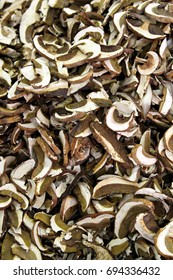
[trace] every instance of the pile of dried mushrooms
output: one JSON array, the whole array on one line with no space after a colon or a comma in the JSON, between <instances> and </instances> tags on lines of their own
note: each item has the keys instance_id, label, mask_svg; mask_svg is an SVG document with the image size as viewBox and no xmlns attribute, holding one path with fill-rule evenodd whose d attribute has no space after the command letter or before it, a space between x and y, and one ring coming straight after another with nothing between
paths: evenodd
<instances>
[{"instance_id":1,"label":"pile of dried mushrooms","mask_svg":"<svg viewBox=\"0 0 173 280\"><path fill-rule=\"evenodd\" d=\"M42 259L173 259L173 32L173 1L94 0L0 0L0 256L1 260Z\"/></svg>"}]
</instances>

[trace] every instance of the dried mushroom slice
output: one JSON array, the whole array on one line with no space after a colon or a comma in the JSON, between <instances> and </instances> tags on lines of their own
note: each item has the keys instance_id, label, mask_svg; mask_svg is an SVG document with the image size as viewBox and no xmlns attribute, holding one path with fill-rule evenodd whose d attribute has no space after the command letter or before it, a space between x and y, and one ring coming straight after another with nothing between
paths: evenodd
<instances>
[{"instance_id":1,"label":"dried mushroom slice","mask_svg":"<svg viewBox=\"0 0 173 280\"><path fill-rule=\"evenodd\" d=\"M7 232L5 235L4 239L2 243L1 252L1 260L13 260L14 258L14 254L12 252L11 246L12 248L12 246L15 242L14 237L10 234Z\"/></svg>"},{"instance_id":2,"label":"dried mushroom slice","mask_svg":"<svg viewBox=\"0 0 173 280\"><path fill-rule=\"evenodd\" d=\"M153 210L153 203L145 199L133 199L131 200L126 202L121 206L116 215L115 220L115 228L114 228L116 236L119 238L123 238L126 237L127 233L129 232L130 228L135 221L136 218L138 214L147 212Z\"/></svg>"},{"instance_id":3,"label":"dried mushroom slice","mask_svg":"<svg viewBox=\"0 0 173 280\"><path fill-rule=\"evenodd\" d=\"M27 186L25 184L25 180L23 178L34 169L35 165L35 160L33 159L29 159L19 165L12 171L10 175L11 175L12 182L16 185L19 190L26 190L27 188Z\"/></svg>"},{"instance_id":4,"label":"dried mushroom slice","mask_svg":"<svg viewBox=\"0 0 173 280\"><path fill-rule=\"evenodd\" d=\"M6 195L13 198L17 201L18 201L21 206L21 208L25 210L26 209L28 208L29 203L27 197L20 192L18 192L16 188L12 183L7 183L9 184L6 184L0 187L0 195Z\"/></svg>"},{"instance_id":5,"label":"dried mushroom slice","mask_svg":"<svg viewBox=\"0 0 173 280\"><path fill-rule=\"evenodd\" d=\"M103 213L92 214L83 216L81 219L76 222L76 224L79 226L83 226L81 227L86 228L98 230L107 227L110 223L110 221L113 217L114 219L114 213L108 212L101 212Z\"/></svg>"},{"instance_id":6,"label":"dried mushroom slice","mask_svg":"<svg viewBox=\"0 0 173 280\"><path fill-rule=\"evenodd\" d=\"M23 221L23 211L21 209L10 211L12 210L8 209L8 216L10 220L11 225L15 228L20 228L21 225Z\"/></svg>"},{"instance_id":7,"label":"dried mushroom slice","mask_svg":"<svg viewBox=\"0 0 173 280\"><path fill-rule=\"evenodd\" d=\"M147 60L141 65L137 65L137 69L140 74L143 75L149 75L153 73L157 68L159 64L159 57L157 53L153 51L149 51L148 53L147 51L146 57L147 55Z\"/></svg>"},{"instance_id":8,"label":"dried mushroom slice","mask_svg":"<svg viewBox=\"0 0 173 280\"><path fill-rule=\"evenodd\" d=\"M91 111L93 111L99 108L99 106L94 102L90 99L84 99L84 100L70 104L65 107L67 111L74 112L80 112L87 113Z\"/></svg>"},{"instance_id":9,"label":"dried mushroom slice","mask_svg":"<svg viewBox=\"0 0 173 280\"><path fill-rule=\"evenodd\" d=\"M140 234L144 239L148 240L152 243L154 243L154 237L158 229L159 229L157 223L155 221L153 216L149 213L141 213L136 217L136 221L134 226L135 228Z\"/></svg>"},{"instance_id":10,"label":"dried mushroom slice","mask_svg":"<svg viewBox=\"0 0 173 280\"><path fill-rule=\"evenodd\" d=\"M40 221L36 221L32 229L31 234L32 242L36 245L39 250L43 252L46 251L47 251L48 248L43 246L42 241L41 243L41 239L38 233L39 228L38 230L38 228L40 223L41 223Z\"/></svg>"},{"instance_id":11,"label":"dried mushroom slice","mask_svg":"<svg viewBox=\"0 0 173 280\"><path fill-rule=\"evenodd\" d=\"M90 126L94 137L106 150L108 154L110 154L113 160L126 164L127 166L131 166L132 163L131 162L127 155L126 149L125 148L122 143L118 141L115 134L105 126L101 124L98 122L92 122Z\"/></svg>"},{"instance_id":12,"label":"dried mushroom slice","mask_svg":"<svg viewBox=\"0 0 173 280\"><path fill-rule=\"evenodd\" d=\"M139 144L140 145L135 145L131 152L131 155L133 159L137 164L148 167L149 166L151 166L155 164L157 160L157 158L156 157L151 155L144 150L143 146Z\"/></svg>"},{"instance_id":13,"label":"dried mushroom slice","mask_svg":"<svg viewBox=\"0 0 173 280\"><path fill-rule=\"evenodd\" d=\"M146 12L147 16L157 21L164 23L173 23L173 18L172 14L168 9L169 6L165 3L164 5L159 3L151 3L147 5L145 9L145 14Z\"/></svg>"},{"instance_id":14,"label":"dried mushroom slice","mask_svg":"<svg viewBox=\"0 0 173 280\"><path fill-rule=\"evenodd\" d=\"M18 256L19 257L24 260L42 260L42 257L39 249L32 243L31 244L30 249L27 251L21 248L21 246L16 243L15 243L11 246L12 252L13 254Z\"/></svg>"},{"instance_id":15,"label":"dried mushroom slice","mask_svg":"<svg viewBox=\"0 0 173 280\"><path fill-rule=\"evenodd\" d=\"M113 106L107 111L106 118L106 123L107 125L111 130L119 132L120 131L125 131L130 129L133 124L132 123L134 118L134 114L133 113L129 116L131 117L125 117L121 118L118 113L115 106Z\"/></svg>"},{"instance_id":16,"label":"dried mushroom slice","mask_svg":"<svg viewBox=\"0 0 173 280\"><path fill-rule=\"evenodd\" d=\"M62 201L60 210L60 214L63 221L67 221L74 215L77 210L78 201L77 200L75 197L76 196L69 195L65 197Z\"/></svg>"},{"instance_id":17,"label":"dried mushroom slice","mask_svg":"<svg viewBox=\"0 0 173 280\"><path fill-rule=\"evenodd\" d=\"M88 240L84 240L82 241L83 245L84 245L89 248L92 248L94 250L96 254L96 258L94 259L99 260L113 260L113 256L112 256L111 252L107 251L109 250L104 248L100 245L96 244L86 241Z\"/></svg>"},{"instance_id":18,"label":"dried mushroom slice","mask_svg":"<svg viewBox=\"0 0 173 280\"><path fill-rule=\"evenodd\" d=\"M113 46L101 45L101 53L98 59L98 60L102 61L118 57L119 56L123 53L123 48L120 46Z\"/></svg>"},{"instance_id":19,"label":"dried mushroom slice","mask_svg":"<svg viewBox=\"0 0 173 280\"><path fill-rule=\"evenodd\" d=\"M14 236L15 241L16 241L20 244L21 248L27 251L28 251L31 245L31 239L29 233L27 231L23 230L20 228L19 227L18 232L15 228L11 227L8 232Z\"/></svg>"},{"instance_id":20,"label":"dried mushroom slice","mask_svg":"<svg viewBox=\"0 0 173 280\"><path fill-rule=\"evenodd\" d=\"M128 247L129 245L128 237L127 239L126 237L121 239L120 238L112 239L107 245L107 247L111 252L114 256L117 256L124 252Z\"/></svg>"},{"instance_id":21,"label":"dried mushroom slice","mask_svg":"<svg viewBox=\"0 0 173 280\"><path fill-rule=\"evenodd\" d=\"M65 231L70 227L65 223L63 222L61 218L60 213L57 214L52 216L52 217L50 221L51 226L53 230L53 231L57 232L61 231Z\"/></svg>"},{"instance_id":22,"label":"dried mushroom slice","mask_svg":"<svg viewBox=\"0 0 173 280\"><path fill-rule=\"evenodd\" d=\"M150 244L147 243L144 238L139 237L136 241L135 239L135 250L138 256L143 259L147 259L147 260L151 259L153 254L152 255L152 250Z\"/></svg>"},{"instance_id":23,"label":"dried mushroom slice","mask_svg":"<svg viewBox=\"0 0 173 280\"><path fill-rule=\"evenodd\" d=\"M85 212L89 205L91 200L91 189L89 185L87 183L83 182L78 182L77 186L75 186L74 192L81 207L81 211L84 212Z\"/></svg>"},{"instance_id":24,"label":"dried mushroom slice","mask_svg":"<svg viewBox=\"0 0 173 280\"><path fill-rule=\"evenodd\" d=\"M37 165L36 167L33 171L31 177L34 180L42 179L43 178L47 175L50 170L52 166L52 162L49 158L46 153L44 153L40 146L36 144L34 147L34 150L36 154L37 160Z\"/></svg>"},{"instance_id":25,"label":"dried mushroom slice","mask_svg":"<svg viewBox=\"0 0 173 280\"><path fill-rule=\"evenodd\" d=\"M172 239L172 231L173 223L171 220L165 227L160 229L155 236L154 240L155 242L156 249L158 250L159 254L160 254L168 259L172 259L173 257Z\"/></svg>"},{"instance_id":26,"label":"dried mushroom slice","mask_svg":"<svg viewBox=\"0 0 173 280\"><path fill-rule=\"evenodd\" d=\"M148 21L143 22L139 20L135 19L129 19L131 18L127 19L126 20L127 24L130 29L135 33L136 33L140 36L145 38L153 40L157 39L161 39L165 37L165 35L163 31L160 27L157 26L152 24Z\"/></svg>"},{"instance_id":27,"label":"dried mushroom slice","mask_svg":"<svg viewBox=\"0 0 173 280\"><path fill-rule=\"evenodd\" d=\"M166 147L169 151L173 152L173 147L172 143L173 135L173 126L171 126L171 127L167 129L164 135L164 139L163 137L164 143Z\"/></svg>"},{"instance_id":28,"label":"dried mushroom slice","mask_svg":"<svg viewBox=\"0 0 173 280\"><path fill-rule=\"evenodd\" d=\"M55 115L56 120L60 122L64 122L75 121L79 119L82 119L85 115L85 113L83 112L73 112L72 114L66 113L68 114L61 115L56 112Z\"/></svg>"},{"instance_id":29,"label":"dried mushroom slice","mask_svg":"<svg viewBox=\"0 0 173 280\"><path fill-rule=\"evenodd\" d=\"M116 175L113 175L109 177L105 179L104 179L97 183L93 190L93 197L94 199L98 199L102 198L106 196L110 196L113 194L123 194L134 193L138 190L139 186L139 184L135 182L130 181L126 179Z\"/></svg>"},{"instance_id":30,"label":"dried mushroom slice","mask_svg":"<svg viewBox=\"0 0 173 280\"><path fill-rule=\"evenodd\" d=\"M38 212L34 215L34 219L40 221L49 226L50 226L50 220L52 216L44 212Z\"/></svg>"},{"instance_id":31,"label":"dried mushroom slice","mask_svg":"<svg viewBox=\"0 0 173 280\"><path fill-rule=\"evenodd\" d=\"M32 1L29 7L22 16L19 28L19 33L20 39L22 43L26 44L30 42L30 40L28 40L28 35L27 37L28 31L28 29L35 23L40 20L39 14L37 12L38 6L40 2L40 0L35 0L33 1Z\"/></svg>"}]
</instances>

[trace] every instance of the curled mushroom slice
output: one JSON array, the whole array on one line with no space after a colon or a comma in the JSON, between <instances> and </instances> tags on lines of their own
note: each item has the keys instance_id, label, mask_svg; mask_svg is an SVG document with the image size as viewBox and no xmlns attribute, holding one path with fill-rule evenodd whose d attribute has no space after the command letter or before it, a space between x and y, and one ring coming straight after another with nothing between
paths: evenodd
<instances>
[{"instance_id":1,"label":"curled mushroom slice","mask_svg":"<svg viewBox=\"0 0 173 280\"><path fill-rule=\"evenodd\" d=\"M151 259L153 254L152 255L152 250L150 244L148 244L144 238L142 238L139 236L135 241L135 250L138 256L142 258L143 259L147 259L147 260Z\"/></svg>"},{"instance_id":2,"label":"curled mushroom slice","mask_svg":"<svg viewBox=\"0 0 173 280\"><path fill-rule=\"evenodd\" d=\"M44 42L44 37L41 35L35 35L33 39L33 43L38 52L45 57L51 60L54 60L59 57L68 53L70 46L71 45L67 42L65 42L64 46L63 46L59 48L57 46L56 51L51 51L51 48L46 46L46 42ZM54 47L55 49L55 46Z\"/></svg>"},{"instance_id":3,"label":"curled mushroom slice","mask_svg":"<svg viewBox=\"0 0 173 280\"><path fill-rule=\"evenodd\" d=\"M129 245L128 238L124 237L126 238L118 239L120 238L112 239L107 245L108 249L110 250L113 255L117 256L123 252L127 249Z\"/></svg>"},{"instance_id":4,"label":"curled mushroom slice","mask_svg":"<svg viewBox=\"0 0 173 280\"><path fill-rule=\"evenodd\" d=\"M153 203L145 199L132 199L132 200L125 202L121 207L117 213L115 219L115 233L118 238L122 238L126 237L127 233L129 232L130 228L134 222L138 214L147 212L153 209Z\"/></svg>"},{"instance_id":5,"label":"curled mushroom slice","mask_svg":"<svg viewBox=\"0 0 173 280\"><path fill-rule=\"evenodd\" d=\"M22 90L36 94L50 94L56 92L57 96L59 93L59 95L67 93L68 87L68 82L62 79L57 80L59 81L50 82L48 86L46 87L35 88L31 85L27 84L25 81L20 81L17 87L20 91L24 91Z\"/></svg>"},{"instance_id":6,"label":"curled mushroom slice","mask_svg":"<svg viewBox=\"0 0 173 280\"><path fill-rule=\"evenodd\" d=\"M56 155L58 155L62 152L60 150L55 143L52 136L49 134L47 130L40 127L38 127L38 131L39 131L42 137L45 141L52 149Z\"/></svg>"},{"instance_id":7,"label":"curled mushroom slice","mask_svg":"<svg viewBox=\"0 0 173 280\"><path fill-rule=\"evenodd\" d=\"M166 147L169 151L173 152L173 126L171 126L171 127L167 129L165 133L163 138L164 142L164 143Z\"/></svg>"},{"instance_id":8,"label":"curled mushroom slice","mask_svg":"<svg viewBox=\"0 0 173 280\"><path fill-rule=\"evenodd\" d=\"M67 221L74 215L77 210L78 201L77 200L75 197L76 196L69 195L65 197L62 201L61 207L60 210L60 214L62 218L63 221Z\"/></svg>"},{"instance_id":9,"label":"curled mushroom slice","mask_svg":"<svg viewBox=\"0 0 173 280\"><path fill-rule=\"evenodd\" d=\"M35 194L38 196L42 196L45 193L52 183L54 179L53 177L47 176L45 177L44 177L40 179L39 178L36 182L35 190Z\"/></svg>"},{"instance_id":10,"label":"curled mushroom slice","mask_svg":"<svg viewBox=\"0 0 173 280\"><path fill-rule=\"evenodd\" d=\"M74 38L74 42L79 42L83 41L80 39L86 40L88 39L84 39L87 35L91 35L89 36L93 37L91 36L96 37L97 35L97 38L100 37L100 41L103 37L104 35L104 30L100 27L88 26L90 27L85 28L81 30L76 34ZM92 47L91 48L92 50Z\"/></svg>"},{"instance_id":11,"label":"curled mushroom slice","mask_svg":"<svg viewBox=\"0 0 173 280\"><path fill-rule=\"evenodd\" d=\"M149 21L145 21L144 24L142 21L135 19L126 19L127 24L130 29L142 37L149 39L157 39L164 38L165 36L165 35L161 29L155 25L151 24L150 23Z\"/></svg>"},{"instance_id":12,"label":"curled mushroom slice","mask_svg":"<svg viewBox=\"0 0 173 280\"><path fill-rule=\"evenodd\" d=\"M36 180L44 178L48 173L50 170L52 166L52 162L47 155L43 153L43 150L37 145L35 145L34 148L35 154L36 152L37 162L38 160L36 168L34 169L31 176L33 180Z\"/></svg>"},{"instance_id":13,"label":"curled mushroom slice","mask_svg":"<svg viewBox=\"0 0 173 280\"><path fill-rule=\"evenodd\" d=\"M151 155L144 150L143 146L139 144L140 145L134 145L136 146L132 149L131 154L132 157L135 162L140 165L148 167L149 166L151 166L155 164L157 160L157 158Z\"/></svg>"},{"instance_id":14,"label":"curled mushroom slice","mask_svg":"<svg viewBox=\"0 0 173 280\"><path fill-rule=\"evenodd\" d=\"M137 65L137 69L140 74L145 75L149 75L153 73L157 68L159 64L159 57L156 52L152 51L150 51L146 53L147 58L146 62L143 62L145 63L141 65Z\"/></svg>"},{"instance_id":15,"label":"curled mushroom slice","mask_svg":"<svg viewBox=\"0 0 173 280\"><path fill-rule=\"evenodd\" d=\"M91 200L91 190L88 184L84 182L78 182L77 186L75 186L74 192L80 204L82 212L85 212L89 205Z\"/></svg>"},{"instance_id":16,"label":"curled mushroom slice","mask_svg":"<svg viewBox=\"0 0 173 280\"><path fill-rule=\"evenodd\" d=\"M33 62L35 66L35 72L36 76L34 78L31 82L31 85L35 88L42 88L48 86L50 82L51 78L48 62L46 59L42 58L36 58L38 59L33 59Z\"/></svg>"},{"instance_id":17,"label":"curled mushroom slice","mask_svg":"<svg viewBox=\"0 0 173 280\"><path fill-rule=\"evenodd\" d=\"M149 213L141 213L136 217L136 221L134 226L136 230L140 233L142 237L148 240L152 243L154 243L154 237L159 228L154 219L153 215Z\"/></svg>"},{"instance_id":18,"label":"curled mushroom slice","mask_svg":"<svg viewBox=\"0 0 173 280\"><path fill-rule=\"evenodd\" d=\"M83 72L78 75L74 76L68 78L68 82L72 84L76 84L86 82L84 81L89 81L90 77L91 78L93 74L93 70L89 64L89 67L86 67Z\"/></svg>"},{"instance_id":19,"label":"curled mushroom slice","mask_svg":"<svg viewBox=\"0 0 173 280\"><path fill-rule=\"evenodd\" d=\"M165 257L169 259L170 257L172 260L173 256L172 239L173 220L172 222L171 220L165 227L160 229L155 236L155 238L154 239L156 248L159 253L160 254Z\"/></svg>"},{"instance_id":20,"label":"curled mushroom slice","mask_svg":"<svg viewBox=\"0 0 173 280\"><path fill-rule=\"evenodd\" d=\"M12 42L16 37L16 33L14 29L15 28L11 28L7 26L2 26L4 25L0 24L0 41L3 45L4 44L10 45Z\"/></svg>"},{"instance_id":21,"label":"curled mushroom slice","mask_svg":"<svg viewBox=\"0 0 173 280\"><path fill-rule=\"evenodd\" d=\"M36 116L40 123L46 126L47 127L51 126L50 125L50 120L46 117L48 116L45 116L42 110L41 109L41 108L37 111Z\"/></svg>"},{"instance_id":22,"label":"curled mushroom slice","mask_svg":"<svg viewBox=\"0 0 173 280\"><path fill-rule=\"evenodd\" d=\"M0 194L9 196L13 198L18 201L21 205L21 208L25 210L26 209L27 209L29 203L27 197L21 193L17 191L16 187L13 184L9 183L7 184L6 184L0 187Z\"/></svg>"},{"instance_id":23,"label":"curled mushroom slice","mask_svg":"<svg viewBox=\"0 0 173 280\"><path fill-rule=\"evenodd\" d=\"M90 135L92 133L89 126L90 126L90 123L95 120L95 115L91 113L88 114L81 119L79 123L78 123L74 129L74 131L72 132L75 137L86 137Z\"/></svg>"},{"instance_id":24,"label":"curled mushroom slice","mask_svg":"<svg viewBox=\"0 0 173 280\"><path fill-rule=\"evenodd\" d=\"M134 116L133 112L130 117L126 117L122 118L119 116L118 111L117 111L115 106L113 106L107 111L106 118L106 123L109 128L114 131L124 131L129 129L132 123Z\"/></svg>"},{"instance_id":25,"label":"curled mushroom slice","mask_svg":"<svg viewBox=\"0 0 173 280\"><path fill-rule=\"evenodd\" d=\"M92 111L93 111L99 108L99 106L94 102L90 99L86 99L79 102L76 102L68 105L65 107L67 111L76 112L81 112L86 113Z\"/></svg>"},{"instance_id":26,"label":"curled mushroom slice","mask_svg":"<svg viewBox=\"0 0 173 280\"><path fill-rule=\"evenodd\" d=\"M14 243L11 248L12 249L12 253L15 255L19 256L21 259L26 260L42 260L42 257L39 249L32 243L31 244L31 245L28 251L25 250L21 248L21 246L16 243Z\"/></svg>"},{"instance_id":27,"label":"curled mushroom slice","mask_svg":"<svg viewBox=\"0 0 173 280\"><path fill-rule=\"evenodd\" d=\"M57 58L58 61L62 62L65 67L70 68L82 65L87 62L87 58L88 58L87 54L83 53L83 52L76 48L75 49L67 54Z\"/></svg>"},{"instance_id":28,"label":"curled mushroom slice","mask_svg":"<svg viewBox=\"0 0 173 280\"><path fill-rule=\"evenodd\" d=\"M49 226L50 226L50 220L52 216L44 212L38 212L34 215L34 219L40 221Z\"/></svg>"},{"instance_id":29,"label":"curled mushroom slice","mask_svg":"<svg viewBox=\"0 0 173 280\"><path fill-rule=\"evenodd\" d=\"M69 226L65 223L63 222L59 213L57 214L52 216L51 220L50 218L50 223L51 227L55 232L64 231L68 230Z\"/></svg>"},{"instance_id":30,"label":"curled mushroom slice","mask_svg":"<svg viewBox=\"0 0 173 280\"><path fill-rule=\"evenodd\" d=\"M123 48L120 46L101 45L101 53L98 59L98 60L102 61L114 58L120 56L123 52Z\"/></svg>"},{"instance_id":31,"label":"curled mushroom slice","mask_svg":"<svg viewBox=\"0 0 173 280\"><path fill-rule=\"evenodd\" d=\"M28 9L23 13L19 28L19 33L21 42L25 44L29 43L31 39L30 37L28 40L28 30L32 25L38 21L39 21L40 17L38 13L37 12L38 6L40 2L40 0L33 0L30 5Z\"/></svg>"},{"instance_id":32,"label":"curled mushroom slice","mask_svg":"<svg viewBox=\"0 0 173 280\"><path fill-rule=\"evenodd\" d=\"M32 229L31 233L31 237L34 244L36 245L39 250L45 252L43 251L47 251L48 248L44 247L41 241L41 239L39 235L38 234L38 227L41 222L40 221L36 221Z\"/></svg>"},{"instance_id":33,"label":"curled mushroom slice","mask_svg":"<svg viewBox=\"0 0 173 280\"><path fill-rule=\"evenodd\" d=\"M130 166L131 164L131 162L127 155L127 153L122 143L117 140L115 134L105 126L97 122L93 122L90 126L94 137L100 144L102 144L105 149L106 149L107 153L111 155L113 160L123 163L124 163Z\"/></svg>"},{"instance_id":34,"label":"curled mushroom slice","mask_svg":"<svg viewBox=\"0 0 173 280\"><path fill-rule=\"evenodd\" d=\"M8 86L11 86L11 78L9 74L8 72L7 74L6 70L5 72L3 68L5 67L3 67L4 65L4 61L0 59L0 81L4 83Z\"/></svg>"},{"instance_id":35,"label":"curled mushroom slice","mask_svg":"<svg viewBox=\"0 0 173 280\"><path fill-rule=\"evenodd\" d=\"M165 5L161 5L158 3L151 3L147 5L145 9L145 12L148 16L149 17L159 22L166 23L173 23L173 18L172 13L168 11L166 3Z\"/></svg>"},{"instance_id":36,"label":"curled mushroom slice","mask_svg":"<svg viewBox=\"0 0 173 280\"><path fill-rule=\"evenodd\" d=\"M113 217L114 219L114 213L108 212L101 212L103 213L92 214L83 216L81 219L76 222L76 223L78 226L82 226L84 228L88 228L97 230L107 227L110 223L110 221Z\"/></svg>"},{"instance_id":37,"label":"curled mushroom slice","mask_svg":"<svg viewBox=\"0 0 173 280\"><path fill-rule=\"evenodd\" d=\"M115 210L115 206L114 202L111 202L107 199L104 199L100 200L92 200L92 203L97 212L113 212Z\"/></svg>"},{"instance_id":38,"label":"curled mushroom slice","mask_svg":"<svg viewBox=\"0 0 173 280\"><path fill-rule=\"evenodd\" d=\"M133 193L137 191L139 187L138 183L130 181L126 179L119 176L113 175L109 178L107 178L102 180L94 187L93 192L93 198L96 199L100 199L100 198L114 194L127 193Z\"/></svg>"},{"instance_id":39,"label":"curled mushroom slice","mask_svg":"<svg viewBox=\"0 0 173 280\"><path fill-rule=\"evenodd\" d=\"M53 245L55 248L59 248L62 252L67 253L73 253L78 251L79 250L77 246L73 245L71 246L67 246L69 245L64 244L64 240L63 236L58 236L60 237L56 237L54 241Z\"/></svg>"},{"instance_id":40,"label":"curled mushroom slice","mask_svg":"<svg viewBox=\"0 0 173 280\"><path fill-rule=\"evenodd\" d=\"M98 57L99 56L101 52L101 48L100 45L88 39L82 39L84 40L80 40L75 43L74 43L72 47L74 48L74 47L76 48L77 47L83 54L87 55L87 61L93 60L93 59Z\"/></svg>"},{"instance_id":41,"label":"curled mushroom slice","mask_svg":"<svg viewBox=\"0 0 173 280\"><path fill-rule=\"evenodd\" d=\"M35 161L32 159L30 159L26 161L17 166L11 173L11 178L14 184L15 184L20 188L18 189L26 190L27 188L27 186L25 184L25 180L22 180L24 176L26 176L28 173L32 171L35 166Z\"/></svg>"},{"instance_id":42,"label":"curled mushroom slice","mask_svg":"<svg viewBox=\"0 0 173 280\"><path fill-rule=\"evenodd\" d=\"M64 122L75 121L83 118L86 114L83 112L73 112L72 114L68 114L68 113L65 115L61 115L56 112L54 116L55 116L56 120L60 122Z\"/></svg>"},{"instance_id":43,"label":"curled mushroom slice","mask_svg":"<svg viewBox=\"0 0 173 280\"><path fill-rule=\"evenodd\" d=\"M163 88L163 96L162 100L160 104L159 110L161 114L166 115L168 114L171 108L173 100L172 94L169 89L170 88L164 87Z\"/></svg>"}]
</instances>

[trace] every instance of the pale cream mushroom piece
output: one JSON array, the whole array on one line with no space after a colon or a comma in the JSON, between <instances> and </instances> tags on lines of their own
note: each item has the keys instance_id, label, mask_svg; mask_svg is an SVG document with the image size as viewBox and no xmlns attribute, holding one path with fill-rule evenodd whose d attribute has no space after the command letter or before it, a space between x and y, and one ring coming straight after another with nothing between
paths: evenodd
<instances>
[{"instance_id":1,"label":"pale cream mushroom piece","mask_svg":"<svg viewBox=\"0 0 173 280\"><path fill-rule=\"evenodd\" d=\"M88 229L86 228L93 229L98 230L98 229L106 227L110 224L110 221L113 217L114 219L114 213L108 212L103 212L101 213L86 215L79 219L76 223L79 226L83 226L81 227Z\"/></svg>"},{"instance_id":2,"label":"pale cream mushroom piece","mask_svg":"<svg viewBox=\"0 0 173 280\"><path fill-rule=\"evenodd\" d=\"M140 65L138 63L137 68L138 72L143 75L149 75L153 73L157 68L159 64L159 57L157 53L153 51L148 51L146 55L147 57L146 62L145 60L144 64Z\"/></svg>"},{"instance_id":3,"label":"pale cream mushroom piece","mask_svg":"<svg viewBox=\"0 0 173 280\"><path fill-rule=\"evenodd\" d=\"M163 256L167 258L171 258L172 260L173 256L172 240L173 234L173 221L170 221L165 227L160 229L157 233L154 239L156 248L159 253Z\"/></svg>"},{"instance_id":4,"label":"pale cream mushroom piece","mask_svg":"<svg viewBox=\"0 0 173 280\"><path fill-rule=\"evenodd\" d=\"M156 39L160 39L165 38L165 34L164 33L159 27L155 28L157 26L152 26L149 21L141 22L140 22L135 19L128 19L127 17L126 21L129 28L135 33L136 33L142 37L153 40ZM153 28L153 33L152 31ZM156 32L157 29L157 34Z\"/></svg>"},{"instance_id":5,"label":"pale cream mushroom piece","mask_svg":"<svg viewBox=\"0 0 173 280\"><path fill-rule=\"evenodd\" d=\"M162 5L159 3L151 3L147 5L145 9L145 12L148 16L149 17L159 22L166 23L173 23L173 16L171 12L169 12L168 8L169 6L165 4L166 5Z\"/></svg>"},{"instance_id":6,"label":"pale cream mushroom piece","mask_svg":"<svg viewBox=\"0 0 173 280\"><path fill-rule=\"evenodd\" d=\"M147 220L147 217L150 217L150 214L146 213L141 213L136 217L136 221L134 226L136 230L140 233L141 236L152 243L154 243L154 237L156 233L156 232L159 228L154 220L154 218L155 217L151 216L151 219ZM151 229L152 226L152 231Z\"/></svg>"},{"instance_id":7,"label":"pale cream mushroom piece","mask_svg":"<svg viewBox=\"0 0 173 280\"><path fill-rule=\"evenodd\" d=\"M125 131L131 128L132 127L132 123L134 118L134 114L132 113L130 117L125 117L121 118L118 113L115 106L113 106L107 111L106 116L106 124L111 130L116 131Z\"/></svg>"},{"instance_id":8,"label":"pale cream mushroom piece","mask_svg":"<svg viewBox=\"0 0 173 280\"><path fill-rule=\"evenodd\" d=\"M88 36L88 35L92 37L93 35L93 37L97 36L95 35L100 36L100 41L103 39L104 35L104 30L100 27L90 26L81 30L75 35L74 39L74 43L76 43L82 41L81 39L83 39Z\"/></svg>"},{"instance_id":9,"label":"pale cream mushroom piece","mask_svg":"<svg viewBox=\"0 0 173 280\"><path fill-rule=\"evenodd\" d=\"M87 56L87 61L93 60L94 59L98 57L101 53L101 48L100 44L94 42L94 41L87 39L83 39L78 41L73 44L71 49L78 48L81 52Z\"/></svg>"},{"instance_id":10,"label":"pale cream mushroom piece","mask_svg":"<svg viewBox=\"0 0 173 280\"><path fill-rule=\"evenodd\" d=\"M28 29L34 24L40 20L40 17L38 13L37 12L38 6L39 8L40 0L33 0L30 5L28 9L23 13L19 28L19 33L21 42L24 44L25 44L29 43L31 38L29 38L27 37Z\"/></svg>"},{"instance_id":11,"label":"pale cream mushroom piece","mask_svg":"<svg viewBox=\"0 0 173 280\"><path fill-rule=\"evenodd\" d=\"M131 151L131 156L136 163L137 164L144 166L151 166L155 164L157 160L157 158L156 157L151 155L145 151L142 145L138 144L137 143Z\"/></svg>"}]
</instances>

